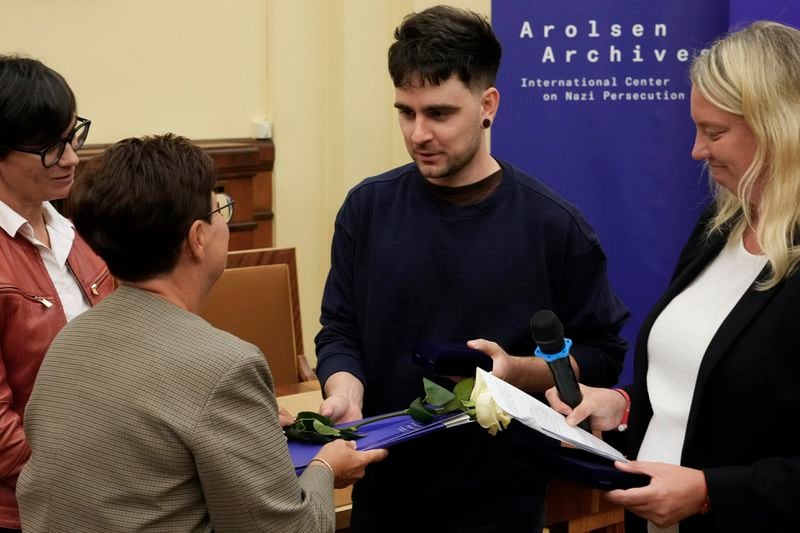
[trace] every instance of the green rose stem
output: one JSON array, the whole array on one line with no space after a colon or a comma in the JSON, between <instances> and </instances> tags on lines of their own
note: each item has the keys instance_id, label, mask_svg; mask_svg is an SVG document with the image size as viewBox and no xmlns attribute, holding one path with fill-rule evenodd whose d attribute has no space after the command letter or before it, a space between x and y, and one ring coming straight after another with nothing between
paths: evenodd
<instances>
[{"instance_id":1,"label":"green rose stem","mask_svg":"<svg viewBox=\"0 0 800 533\"><path fill-rule=\"evenodd\" d=\"M324 443L340 438L352 440L366 436L357 432L360 427L382 420L403 415L409 415L416 421L424 424L431 422L436 416L455 411L465 412L474 418L475 412L475 403L469 400L474 384L474 378L464 379L457 384L452 392L423 377L423 382L426 394L424 398L416 398L407 409L376 416L361 421L357 424L343 428L336 428L332 420L317 413L311 412L298 412L295 422L285 428L285 433L289 439Z\"/></svg>"}]
</instances>

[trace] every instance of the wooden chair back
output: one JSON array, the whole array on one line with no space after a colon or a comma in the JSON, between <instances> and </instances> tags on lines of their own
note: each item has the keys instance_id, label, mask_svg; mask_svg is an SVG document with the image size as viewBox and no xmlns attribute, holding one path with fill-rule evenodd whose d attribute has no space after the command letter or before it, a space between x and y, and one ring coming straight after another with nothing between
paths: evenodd
<instances>
[{"instance_id":1,"label":"wooden chair back","mask_svg":"<svg viewBox=\"0 0 800 533\"><path fill-rule=\"evenodd\" d=\"M295 383L316 379L304 354L303 349L295 248L264 248L262 249L231 251L228 255L227 268L208 296L200 314L213 325L258 346L268 360L276 385Z\"/></svg>"}]
</instances>

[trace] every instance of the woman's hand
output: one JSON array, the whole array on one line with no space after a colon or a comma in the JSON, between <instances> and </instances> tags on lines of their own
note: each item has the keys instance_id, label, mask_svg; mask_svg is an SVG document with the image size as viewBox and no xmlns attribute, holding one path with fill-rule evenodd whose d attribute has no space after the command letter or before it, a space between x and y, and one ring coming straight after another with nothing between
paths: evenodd
<instances>
[{"instance_id":1,"label":"woman's hand","mask_svg":"<svg viewBox=\"0 0 800 533\"><path fill-rule=\"evenodd\" d=\"M295 416L290 412L284 408L279 406L279 413L278 411L279 418L279 422L281 427L285 427L292 424L295 420Z\"/></svg>"},{"instance_id":2,"label":"woman's hand","mask_svg":"<svg viewBox=\"0 0 800 533\"><path fill-rule=\"evenodd\" d=\"M567 416L566 421L571 426L575 426L589 416L592 429L604 431L615 429L619 426L627 406L627 400L618 392L612 389L590 387L581 384L580 389L583 396L583 401L573 409L562 401L557 392L556 388L552 387L545 392L546 397L553 409Z\"/></svg>"},{"instance_id":3,"label":"woman's hand","mask_svg":"<svg viewBox=\"0 0 800 533\"><path fill-rule=\"evenodd\" d=\"M680 466L655 462L634 461L629 463L616 462L615 466L619 469L628 472L647 474L652 478L650 484L644 487L609 491L606 495L607 499L652 522L659 527L667 527L687 517L697 513L703 508L707 495L707 487L703 471Z\"/></svg>"},{"instance_id":4,"label":"woman's hand","mask_svg":"<svg viewBox=\"0 0 800 533\"><path fill-rule=\"evenodd\" d=\"M347 441L339 439L324 445L315 457L331 467L334 478L334 484L335 488L347 487L363 477L367 464L382 460L389 454L386 449L376 449L365 451L356 451L356 441Z\"/></svg>"}]
</instances>

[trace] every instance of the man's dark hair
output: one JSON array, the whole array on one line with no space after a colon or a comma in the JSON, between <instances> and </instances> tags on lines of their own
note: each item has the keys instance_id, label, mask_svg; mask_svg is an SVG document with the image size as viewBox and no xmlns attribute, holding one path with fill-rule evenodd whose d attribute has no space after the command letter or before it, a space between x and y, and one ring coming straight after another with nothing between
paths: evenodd
<instances>
[{"instance_id":1,"label":"man's dark hair","mask_svg":"<svg viewBox=\"0 0 800 533\"><path fill-rule=\"evenodd\" d=\"M89 161L76 180L70 195L70 210L76 229L108 266L114 276L125 281L142 281L170 272L175 268L190 227L195 220L203 218L210 210L212 192L218 176L210 157L183 137L168 135L125 139L111 146L99 156Z\"/></svg>"},{"instance_id":2,"label":"man's dark hair","mask_svg":"<svg viewBox=\"0 0 800 533\"><path fill-rule=\"evenodd\" d=\"M488 21L477 13L447 6L437 6L407 16L395 31L394 36L396 40L389 49L388 58L389 71L395 87L437 85L447 80L454 74L468 87L484 89L494 85L501 58L501 46Z\"/></svg>"},{"instance_id":3,"label":"man's dark hair","mask_svg":"<svg viewBox=\"0 0 800 533\"><path fill-rule=\"evenodd\" d=\"M59 139L72 121L76 111L76 101L72 91L62 76L39 61L34 59L10 55L0 55L0 159L4 158L12 147L38 147L46 145Z\"/></svg>"}]
</instances>

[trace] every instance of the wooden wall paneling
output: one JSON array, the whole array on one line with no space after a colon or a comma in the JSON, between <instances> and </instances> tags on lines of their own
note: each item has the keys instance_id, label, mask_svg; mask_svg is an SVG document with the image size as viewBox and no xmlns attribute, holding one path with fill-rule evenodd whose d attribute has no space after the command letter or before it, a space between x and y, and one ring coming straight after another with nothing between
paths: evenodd
<instances>
[{"instance_id":1,"label":"wooden wall paneling","mask_svg":"<svg viewBox=\"0 0 800 533\"><path fill-rule=\"evenodd\" d=\"M234 216L229 226L230 232L229 250L237 250L273 247L272 170L274 166L275 149L272 140L234 139L215 139L192 141L211 157L219 174L219 180L215 189L229 193L235 201ZM79 173L88 161L102 153L109 144L85 146L80 152L81 163L78 168ZM58 201L53 204L68 216L68 204Z\"/></svg>"},{"instance_id":2,"label":"wooden wall paneling","mask_svg":"<svg viewBox=\"0 0 800 533\"><path fill-rule=\"evenodd\" d=\"M275 150L273 142L257 141L251 141L258 150L260 166L253 181L253 197L254 219L258 224L255 239L258 247L264 247L273 246L273 227L272 222L273 216L273 178L272 174L275 158Z\"/></svg>"},{"instance_id":3,"label":"wooden wall paneling","mask_svg":"<svg viewBox=\"0 0 800 533\"><path fill-rule=\"evenodd\" d=\"M259 141L243 139L223 140L198 141L195 143L211 156L220 175L217 188L231 195L235 199L234 217L229 225L231 234L229 246L229 250L240 250L272 246L272 181L271 176L274 159L274 144L270 141Z\"/></svg>"}]
</instances>

